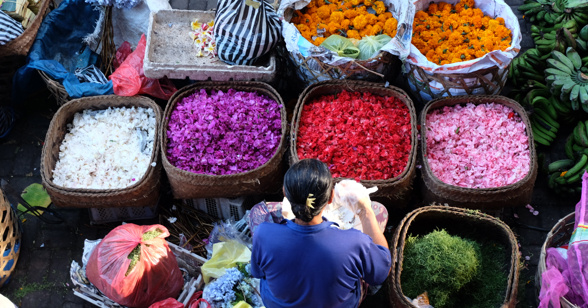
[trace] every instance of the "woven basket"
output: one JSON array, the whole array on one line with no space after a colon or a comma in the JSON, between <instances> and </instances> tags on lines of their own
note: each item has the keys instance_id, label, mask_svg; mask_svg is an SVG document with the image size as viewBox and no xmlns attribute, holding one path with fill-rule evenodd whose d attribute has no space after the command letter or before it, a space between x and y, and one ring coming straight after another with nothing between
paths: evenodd
<instances>
[{"instance_id":1,"label":"woven basket","mask_svg":"<svg viewBox=\"0 0 588 308\"><path fill-rule=\"evenodd\" d=\"M52 0L42 0L42 2L40 5L40 12L35 19L25 31L20 36L4 45L0 45L0 58L19 55L22 56L27 56L30 49L36 37L39 28L44 18L49 11L49 5Z\"/></svg>"},{"instance_id":2,"label":"woven basket","mask_svg":"<svg viewBox=\"0 0 588 308\"><path fill-rule=\"evenodd\" d=\"M280 105L285 106L279 94L269 85L261 82L245 81L212 81L210 82L200 82L183 88L176 92L170 99L165 110L160 136L160 146L162 153L162 161L170 183L174 197L178 199L214 198L220 197L227 198L253 194L272 193L280 190L284 172L282 166L282 158L285 151L287 128L287 121L285 107L281 108L282 130L281 140L275 155L263 165L253 170L242 173L227 175L210 175L194 173L179 169L171 164L168 159L166 153L168 146L167 130L170 116L179 101L197 91L204 89L208 91L215 90L221 90L225 92L231 89L250 92L255 91L274 100Z\"/></svg>"},{"instance_id":3,"label":"woven basket","mask_svg":"<svg viewBox=\"0 0 588 308\"><path fill-rule=\"evenodd\" d=\"M112 12L112 6L107 6L105 12L104 25L100 41L101 42L100 47L101 52L100 55L101 60L100 63L100 69L105 75L107 77L114 71L113 63L116 53L115 45L113 41ZM41 77L46 84L48 89L55 98L58 105L61 106L68 102L72 99L67 92L63 85L59 82L53 79L44 72L40 70L38 70Z\"/></svg>"},{"instance_id":4,"label":"woven basket","mask_svg":"<svg viewBox=\"0 0 588 308\"><path fill-rule=\"evenodd\" d=\"M558 221L548 234L544 243L541 249L539 262L536 275L535 276L535 285L538 292L540 292L542 283L542 275L546 270L546 249L553 247L557 247L568 244L574 230L575 220L575 213L573 212ZM580 308L568 301L565 297L560 297L560 303L563 308Z\"/></svg>"},{"instance_id":5,"label":"woven basket","mask_svg":"<svg viewBox=\"0 0 588 308\"><path fill-rule=\"evenodd\" d=\"M506 83L508 68L501 69L497 66L465 74L448 74L436 73L430 74L420 67L407 62L409 70L406 76L409 82L409 87L413 93L421 102L425 103L430 100L445 97L451 97L463 95L499 95Z\"/></svg>"},{"instance_id":6,"label":"woven basket","mask_svg":"<svg viewBox=\"0 0 588 308\"><path fill-rule=\"evenodd\" d=\"M298 70L298 76L308 85L327 80L338 80L343 79L382 82L400 71L401 63L398 57L387 52L382 52L375 57L367 60L354 60L338 66L328 64L323 62L316 57L304 57L300 54L296 55L289 53L290 56Z\"/></svg>"},{"instance_id":7,"label":"woven basket","mask_svg":"<svg viewBox=\"0 0 588 308\"><path fill-rule=\"evenodd\" d=\"M55 98L59 106L62 106L71 100L66 90L62 84L48 76L44 71L38 70L41 77L46 84L48 89Z\"/></svg>"},{"instance_id":8,"label":"woven basket","mask_svg":"<svg viewBox=\"0 0 588 308\"><path fill-rule=\"evenodd\" d=\"M378 191L372 194L373 197L393 197L397 199L404 199L408 197L412 190L412 183L416 173L416 169L417 137L416 114L412 101L404 91L398 88L392 86L386 87L382 84L359 81L343 80L331 80L317 83L308 87L300 96L294 111L294 115L292 119L292 127L290 143L290 157L289 161L291 165L299 161L297 150L297 134L301 116L302 109L305 104L320 96L337 94L344 90L371 93L375 95L394 97L405 103L409 110L411 118L411 125L412 129L411 138L411 150L405 170L397 177L393 179L381 180L362 180L360 181L364 186L369 187L378 186ZM335 183L344 179L342 178L336 178Z\"/></svg>"},{"instance_id":9,"label":"woven basket","mask_svg":"<svg viewBox=\"0 0 588 308\"><path fill-rule=\"evenodd\" d=\"M453 206L471 208L499 208L513 206L522 206L530 203L534 185L537 176L538 166L530 121L524 108L515 101L502 96L459 96L451 98L444 98L433 100L427 104L420 115L421 131L421 142L422 178L425 184L424 199L425 205L433 202L448 203ZM433 174L426 158L427 152L426 135L427 137L426 117L432 110L448 106L470 103L477 105L495 102L511 108L520 116L526 126L530 155L530 169L528 174L521 180L513 184L501 187L480 189L459 187L447 184L443 182Z\"/></svg>"},{"instance_id":10,"label":"woven basket","mask_svg":"<svg viewBox=\"0 0 588 308\"><path fill-rule=\"evenodd\" d=\"M500 308L515 308L517 301L517 291L519 275L519 253L516 239L510 228L500 220L483 213L476 211L445 206L437 206L433 205L417 209L407 215L396 228L393 239L393 245L390 249L392 256L392 260L396 260L392 267L388 280L391 289L389 293L391 305L398 308L403 307L418 308L406 298L402 291L401 277L406 236L411 235L425 235L437 229L444 229L452 235L491 239L504 245L506 256L510 257L510 262L505 270L508 274L508 282L503 303Z\"/></svg>"},{"instance_id":11,"label":"woven basket","mask_svg":"<svg viewBox=\"0 0 588 308\"><path fill-rule=\"evenodd\" d=\"M0 191L0 230L2 237L0 237L0 287L6 284L10 279L12 273L16 267L16 265L20 253L21 237L21 229L17 215L9 203L1 189Z\"/></svg>"},{"instance_id":12,"label":"woven basket","mask_svg":"<svg viewBox=\"0 0 588 308\"><path fill-rule=\"evenodd\" d=\"M73 100L61 107L54 116L48 130L42 152L41 167L41 173L43 185L50 196L52 201L56 206L63 207L92 208L123 207L148 207L153 206L157 203L160 191L161 165L159 159L159 150L158 137L161 120L161 108L149 98L143 97L122 97L113 95L88 97ZM157 120L156 130L154 138L154 146L151 161L156 163L155 167L149 167L146 173L137 183L122 189L91 189L67 188L57 185L52 181L54 168L59 158L60 146L67 132L67 125L71 123L75 114L87 109L102 110L111 107L142 107L154 109Z\"/></svg>"}]
</instances>

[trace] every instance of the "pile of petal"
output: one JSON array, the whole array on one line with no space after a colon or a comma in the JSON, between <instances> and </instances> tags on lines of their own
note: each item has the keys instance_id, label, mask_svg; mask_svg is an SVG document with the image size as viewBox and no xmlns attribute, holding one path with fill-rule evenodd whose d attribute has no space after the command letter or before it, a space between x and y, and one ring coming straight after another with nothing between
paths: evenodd
<instances>
[{"instance_id":1,"label":"pile of petal","mask_svg":"<svg viewBox=\"0 0 588 308\"><path fill-rule=\"evenodd\" d=\"M411 131L410 114L407 106L397 98L391 97L383 97L366 93L342 91L340 94L323 96L305 105L302 112L301 116L297 142L297 152L300 159L309 158L315 158L324 162L328 165L334 177L352 178L358 180L383 180L397 177L405 170L411 149Z\"/></svg>"},{"instance_id":2,"label":"pile of petal","mask_svg":"<svg viewBox=\"0 0 588 308\"><path fill-rule=\"evenodd\" d=\"M451 107L447 106L433 111L426 116L426 125L427 157L429 165L435 176L445 183L452 185L469 188L489 188L506 186L517 182L526 176L530 168L530 161L529 142L524 123L519 116L511 108L495 103L476 105L469 103L464 106L458 105Z\"/></svg>"},{"instance_id":3,"label":"pile of petal","mask_svg":"<svg viewBox=\"0 0 588 308\"><path fill-rule=\"evenodd\" d=\"M197 18L191 23L191 27L193 31L190 31L189 34L193 41L197 52L197 57L205 57L214 58L216 55L216 43L214 35L214 20L207 23L200 23Z\"/></svg>"},{"instance_id":4,"label":"pile of petal","mask_svg":"<svg viewBox=\"0 0 588 308\"><path fill-rule=\"evenodd\" d=\"M167 134L169 141L166 151L170 163L180 169L199 174L222 175L241 173L253 170L265 164L277 152L281 139L281 105L272 99L254 92L239 92L231 89L226 92L212 90L210 94L202 90L182 99L171 113Z\"/></svg>"}]
</instances>

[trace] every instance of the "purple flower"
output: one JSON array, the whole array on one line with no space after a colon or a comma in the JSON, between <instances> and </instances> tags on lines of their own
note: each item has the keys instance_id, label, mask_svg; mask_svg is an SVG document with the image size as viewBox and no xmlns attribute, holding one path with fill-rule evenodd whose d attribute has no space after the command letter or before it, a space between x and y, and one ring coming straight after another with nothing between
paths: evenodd
<instances>
[{"instance_id":1,"label":"purple flower","mask_svg":"<svg viewBox=\"0 0 588 308\"><path fill-rule=\"evenodd\" d=\"M211 91L210 95L203 89L179 101L170 116L168 130L168 147L166 151L167 157L173 165L183 170L203 174L219 175L241 173L255 169L266 163L277 152L281 137L281 105L267 97L254 92L238 92L232 89L225 93L221 91Z\"/></svg>"}]
</instances>

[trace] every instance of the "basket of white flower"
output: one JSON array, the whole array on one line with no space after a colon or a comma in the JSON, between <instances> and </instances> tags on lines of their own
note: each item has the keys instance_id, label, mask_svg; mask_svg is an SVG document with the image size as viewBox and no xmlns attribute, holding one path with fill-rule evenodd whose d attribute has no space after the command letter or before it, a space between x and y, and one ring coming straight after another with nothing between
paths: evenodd
<instances>
[{"instance_id":1,"label":"basket of white flower","mask_svg":"<svg viewBox=\"0 0 588 308\"><path fill-rule=\"evenodd\" d=\"M60 207L94 208L117 207L146 207L155 205L159 197L161 166L159 159L159 147L157 142L161 117L161 108L148 97L123 97L111 95L90 97L73 100L63 106L57 111L50 125L42 152L41 169L42 181L54 204Z\"/></svg>"}]
</instances>

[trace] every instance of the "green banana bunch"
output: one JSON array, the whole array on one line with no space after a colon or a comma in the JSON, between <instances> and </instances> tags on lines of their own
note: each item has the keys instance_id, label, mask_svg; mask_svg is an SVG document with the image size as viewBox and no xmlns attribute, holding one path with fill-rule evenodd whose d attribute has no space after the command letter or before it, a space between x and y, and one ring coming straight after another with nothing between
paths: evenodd
<instances>
[{"instance_id":1,"label":"green banana bunch","mask_svg":"<svg viewBox=\"0 0 588 308\"><path fill-rule=\"evenodd\" d=\"M581 192L581 180L582 176L588 169L588 156L584 152L578 160L566 159L553 162L549 164L548 169L550 173L548 184L549 187L559 194L573 193L577 193Z\"/></svg>"},{"instance_id":2,"label":"green banana bunch","mask_svg":"<svg viewBox=\"0 0 588 308\"><path fill-rule=\"evenodd\" d=\"M532 36L534 37L537 50L543 55L548 55L553 50L557 50L564 53L567 47L571 47L575 49L577 43L576 39L578 35L573 33L568 29L564 27L554 31L548 33L542 32L535 32L539 29L532 27Z\"/></svg>"},{"instance_id":3,"label":"green banana bunch","mask_svg":"<svg viewBox=\"0 0 588 308\"><path fill-rule=\"evenodd\" d=\"M507 76L517 88L534 81L532 84L538 83L537 87L545 87L544 75L543 72L546 67L546 57L542 56L536 48L528 50L520 56L514 59L509 68L508 74ZM527 90L522 92L526 94ZM521 101L518 98L517 101Z\"/></svg>"},{"instance_id":4,"label":"green banana bunch","mask_svg":"<svg viewBox=\"0 0 588 308\"><path fill-rule=\"evenodd\" d=\"M580 31L577 39L576 40L576 46L577 46L576 50L584 56L588 56L588 25L585 25Z\"/></svg>"},{"instance_id":5,"label":"green banana bunch","mask_svg":"<svg viewBox=\"0 0 588 308\"><path fill-rule=\"evenodd\" d=\"M530 118L532 131L533 131L534 141L538 144L550 146L557 136L556 135L560 127L560 125L557 120L559 116L558 111L549 99L544 96L546 95L550 98L550 94L548 91L535 89L531 91L525 98L525 102L529 103L532 108L533 112Z\"/></svg>"},{"instance_id":6,"label":"green banana bunch","mask_svg":"<svg viewBox=\"0 0 588 308\"><path fill-rule=\"evenodd\" d=\"M544 0L525 0L523 5L519 6L518 10L524 13L524 18L531 21L532 23L537 24L541 26L551 25L555 24L555 20L559 18L561 14L556 12L553 8L551 2Z\"/></svg>"},{"instance_id":7,"label":"green banana bunch","mask_svg":"<svg viewBox=\"0 0 588 308\"><path fill-rule=\"evenodd\" d=\"M582 72L583 63L582 59L576 51L569 46L565 55L559 51L553 50L551 59L547 59L548 67L545 71L547 82L551 88L552 94L560 97L562 101L569 101L573 110L579 110L580 105L585 112L588 112L588 76Z\"/></svg>"},{"instance_id":8,"label":"green banana bunch","mask_svg":"<svg viewBox=\"0 0 588 308\"><path fill-rule=\"evenodd\" d=\"M587 7L574 4L567 0L555 0L552 5L552 10L560 15L558 17L555 21L555 23L566 22L564 21L574 20L581 25L586 25L588 22L588 11Z\"/></svg>"},{"instance_id":9,"label":"green banana bunch","mask_svg":"<svg viewBox=\"0 0 588 308\"><path fill-rule=\"evenodd\" d=\"M566 139L565 150L568 159L560 160L553 162L547 167L550 174L548 183L549 187L559 193L580 192L582 188L578 187L581 182L582 175L588 170L588 121L579 121L575 127L573 133Z\"/></svg>"}]
</instances>

